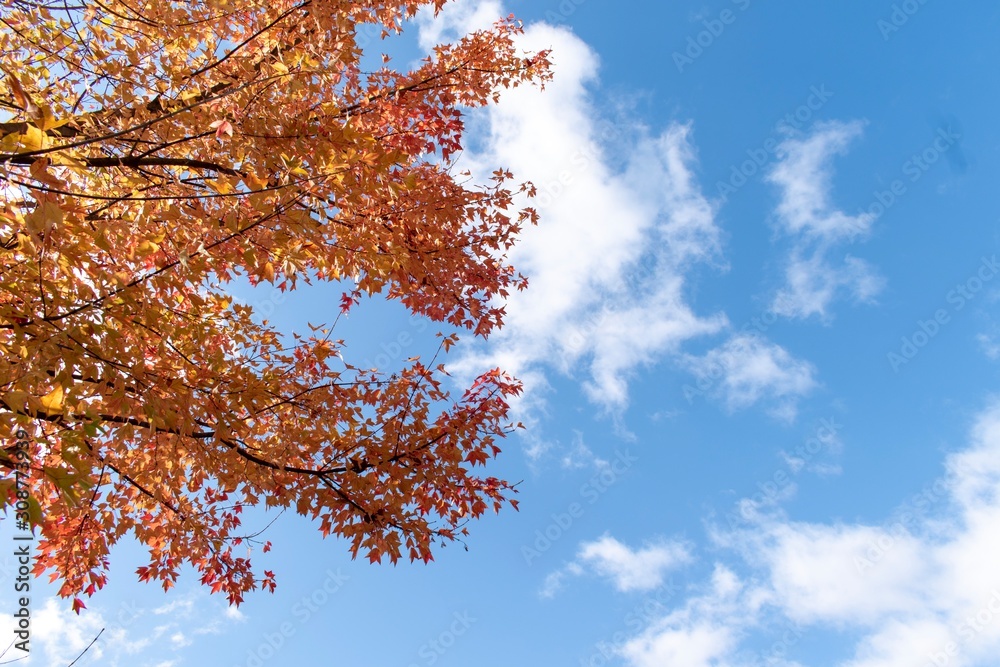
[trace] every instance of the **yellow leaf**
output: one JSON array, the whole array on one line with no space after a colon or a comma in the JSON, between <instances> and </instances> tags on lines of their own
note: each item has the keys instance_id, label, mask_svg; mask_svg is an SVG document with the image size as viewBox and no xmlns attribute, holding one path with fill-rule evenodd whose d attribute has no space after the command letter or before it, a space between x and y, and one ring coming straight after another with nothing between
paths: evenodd
<instances>
[{"instance_id":1,"label":"yellow leaf","mask_svg":"<svg viewBox=\"0 0 1000 667\"><path fill-rule=\"evenodd\" d=\"M39 114L40 116L35 122L35 124L40 130L45 131L59 127L69 122L73 119L72 116L58 121L54 116L51 109L47 106L41 106Z\"/></svg>"},{"instance_id":2,"label":"yellow leaf","mask_svg":"<svg viewBox=\"0 0 1000 667\"><path fill-rule=\"evenodd\" d=\"M223 195L233 193L233 186L226 180L220 178L218 179L212 179L204 181L217 193Z\"/></svg>"},{"instance_id":3,"label":"yellow leaf","mask_svg":"<svg viewBox=\"0 0 1000 667\"><path fill-rule=\"evenodd\" d=\"M64 392L62 386L58 385L57 387L40 399L41 404L48 413L58 413L62 411L64 399Z\"/></svg>"},{"instance_id":4,"label":"yellow leaf","mask_svg":"<svg viewBox=\"0 0 1000 667\"><path fill-rule=\"evenodd\" d=\"M20 145L21 134L17 133L11 133L3 136L0 140L0 150L6 153L16 152Z\"/></svg>"},{"instance_id":5,"label":"yellow leaf","mask_svg":"<svg viewBox=\"0 0 1000 667\"><path fill-rule=\"evenodd\" d=\"M243 182L250 190L254 191L261 190L267 187L267 181L260 179L255 174L249 173L243 177Z\"/></svg>"},{"instance_id":6,"label":"yellow leaf","mask_svg":"<svg viewBox=\"0 0 1000 667\"><path fill-rule=\"evenodd\" d=\"M81 160L61 152L58 152L50 154L51 163L54 165L65 166L78 170L82 170L87 168L87 164Z\"/></svg>"},{"instance_id":7,"label":"yellow leaf","mask_svg":"<svg viewBox=\"0 0 1000 667\"><path fill-rule=\"evenodd\" d=\"M19 143L24 152L29 152L41 150L45 148L45 140L46 136L44 132L38 128L32 125L27 125L25 131L19 135Z\"/></svg>"},{"instance_id":8,"label":"yellow leaf","mask_svg":"<svg viewBox=\"0 0 1000 667\"><path fill-rule=\"evenodd\" d=\"M270 262L266 262L262 269L262 277L270 282L273 282L275 275L274 265Z\"/></svg>"},{"instance_id":9,"label":"yellow leaf","mask_svg":"<svg viewBox=\"0 0 1000 667\"><path fill-rule=\"evenodd\" d=\"M159 250L159 245L152 241L146 240L139 244L136 249L136 253L141 256L148 255L154 253Z\"/></svg>"}]
</instances>

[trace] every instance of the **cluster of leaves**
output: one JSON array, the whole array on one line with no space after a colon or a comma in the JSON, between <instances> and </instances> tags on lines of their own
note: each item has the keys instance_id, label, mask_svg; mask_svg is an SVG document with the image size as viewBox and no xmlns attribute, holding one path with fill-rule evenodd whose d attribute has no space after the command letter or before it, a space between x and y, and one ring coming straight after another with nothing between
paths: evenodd
<instances>
[{"instance_id":1,"label":"cluster of leaves","mask_svg":"<svg viewBox=\"0 0 1000 667\"><path fill-rule=\"evenodd\" d=\"M343 312L365 294L400 300L413 314L486 336L502 324L502 299L526 283L504 259L522 226L536 221L533 209L512 210L513 197L533 190L500 169L486 186L470 187L451 172L461 144L463 110L493 102L502 88L549 78L546 53L523 54L514 45L521 26L511 17L445 46L410 71L362 70L359 26L397 33L422 5L439 11L446 0L191 0L134 5L122 0L75 3L10 0L0 11L0 189L0 430L27 429L35 442L32 489L40 535L36 572L62 581L62 596L91 595L107 582L109 549L126 534L146 545L150 558L138 575L170 588L185 563L197 569L203 583L238 604L249 589L275 587L272 573L259 574L233 548L253 537L240 534L242 508L251 505L290 508L317 521L323 534L338 533L372 561L432 558L432 545L464 534L466 521L509 501L510 484L473 471L499 452L495 441L510 431L507 400L520 390L517 382L497 369L485 374L457 399L442 388L443 367L414 360L394 376L345 364L329 328L288 340L229 296L225 285L238 275L290 289L313 280L350 282ZM13 469L11 458L0 456L0 468Z\"/></svg>"}]
</instances>

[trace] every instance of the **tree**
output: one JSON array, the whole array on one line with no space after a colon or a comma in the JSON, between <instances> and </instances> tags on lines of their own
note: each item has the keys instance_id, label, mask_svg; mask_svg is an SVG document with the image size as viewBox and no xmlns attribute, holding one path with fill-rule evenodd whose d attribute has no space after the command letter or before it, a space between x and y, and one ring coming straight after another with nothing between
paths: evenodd
<instances>
[{"instance_id":1,"label":"tree","mask_svg":"<svg viewBox=\"0 0 1000 667\"><path fill-rule=\"evenodd\" d=\"M465 522L512 501L510 483L474 471L500 452L496 441L512 429L507 401L520 385L499 369L483 374L457 399L443 387L444 366L415 359L394 375L345 363L335 321L367 294L400 301L414 315L483 337L502 325L504 296L526 284L505 259L522 226L537 221L534 210L514 206L515 196L534 192L501 168L485 186L453 172L463 133L463 110L495 102L501 89L548 79L547 53L522 54L513 43L521 26L511 17L435 51L411 71L363 69L359 27L394 35L425 4L438 12L447 0L210 0L137 3L115 0L74 3L10 0L0 12L0 176L5 197L0 217L0 424L8 435L21 430L33 444L27 462L10 447L1 456L5 508L15 503L14 471L32 474L28 516L40 535L34 572L61 580L61 596L92 595L107 582L109 548L129 534L149 549L149 561L137 574L169 589L186 563L198 570L203 583L238 604L248 590L275 587L273 572L256 573L243 549L262 541L241 533L241 510L250 505L292 509L317 521L324 536L337 533L372 561L432 558L432 547L466 534ZM239 276L288 290L316 281L342 281L348 289L325 325L287 338L231 297L226 285ZM457 339L441 331L444 350Z\"/></svg>"}]
</instances>

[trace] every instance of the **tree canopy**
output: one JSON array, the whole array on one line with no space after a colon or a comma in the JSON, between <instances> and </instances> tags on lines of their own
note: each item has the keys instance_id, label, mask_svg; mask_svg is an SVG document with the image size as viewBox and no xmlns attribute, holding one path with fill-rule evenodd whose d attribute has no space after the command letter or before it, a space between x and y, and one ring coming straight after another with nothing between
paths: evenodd
<instances>
[{"instance_id":1,"label":"tree canopy","mask_svg":"<svg viewBox=\"0 0 1000 667\"><path fill-rule=\"evenodd\" d=\"M504 297L527 284L506 259L523 225L535 222L537 214L514 200L534 190L501 167L479 186L455 169L467 110L495 102L502 88L544 82L550 74L546 53L522 53L514 43L521 28L512 16L443 46L411 69L363 69L359 29L397 34L422 6L437 13L446 0L241 0L48 2L11 0L0 11L0 189L0 424L10 443L21 428L33 445L28 463L0 451L5 508L14 504L14 470L31 471L30 519L39 536L34 572L60 580L63 597L92 595L107 582L110 548L129 535L150 552L138 578L172 586L184 565L194 566L204 584L238 604L249 590L275 587L275 574L253 569L247 546L270 547L240 524L247 506L289 508L316 521L323 534L338 534L369 560L431 559L433 545L460 537L468 520L512 501L510 483L476 471L499 452L497 441L511 430L508 400L520 390L517 381L498 369L483 374L459 395L451 395L438 360L410 360L398 374L353 366L344 360L334 324L365 295L381 295L442 326L442 348L454 343L453 328L485 337L502 325ZM315 329L287 337L230 295L237 277L289 291L320 280L345 284L344 298Z\"/></svg>"}]
</instances>

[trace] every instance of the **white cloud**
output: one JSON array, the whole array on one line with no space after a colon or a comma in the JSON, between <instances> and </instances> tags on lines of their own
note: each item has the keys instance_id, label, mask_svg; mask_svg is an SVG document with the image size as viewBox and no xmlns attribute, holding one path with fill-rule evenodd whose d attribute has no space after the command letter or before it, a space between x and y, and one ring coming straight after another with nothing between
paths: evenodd
<instances>
[{"instance_id":1,"label":"white cloud","mask_svg":"<svg viewBox=\"0 0 1000 667\"><path fill-rule=\"evenodd\" d=\"M547 575L539 592L540 597L545 598L552 598L562 588L564 579L569 575L578 575L583 574L583 570L576 563L571 563L562 569L552 572Z\"/></svg>"},{"instance_id":2,"label":"white cloud","mask_svg":"<svg viewBox=\"0 0 1000 667\"><path fill-rule=\"evenodd\" d=\"M735 624L727 624L723 620L734 614L735 610L753 606L753 602L743 594L743 587L733 573L721 566L716 566L712 578L703 594L692 597L681 607L650 625L647 629L621 647L620 651L630 664L640 667L659 667L666 664L672 667L713 667L726 664L725 660L738 645L741 631Z\"/></svg>"},{"instance_id":3,"label":"white cloud","mask_svg":"<svg viewBox=\"0 0 1000 667\"><path fill-rule=\"evenodd\" d=\"M839 638L853 637L848 657L835 663L844 667L895 667L902 665L992 666L1000 649L1000 572L995 558L1000 549L1000 401L994 401L976 422L968 448L948 457L937 506L916 502L896 520L883 524L794 522L777 510L756 515L748 528L715 533L719 547L737 552L746 573L741 579L720 564L712 583L652 624L623 647L620 654L637 667L658 664L698 665L767 664L791 665L795 646L803 636L835 632ZM792 652L789 658L770 651L754 655L744 640L753 636L758 647L776 639L779 646ZM719 567L729 572L727 584L719 584Z\"/></svg>"},{"instance_id":4,"label":"white cloud","mask_svg":"<svg viewBox=\"0 0 1000 667\"><path fill-rule=\"evenodd\" d=\"M449 4L436 18L432 10L424 8L420 11L417 21L419 28L418 37L421 48L428 52L440 43L451 42L473 31L487 28L506 15L502 4L495 0L459 0Z\"/></svg>"},{"instance_id":5,"label":"white cloud","mask_svg":"<svg viewBox=\"0 0 1000 667\"><path fill-rule=\"evenodd\" d=\"M774 414L787 418L794 417L796 401L816 387L815 368L807 362L795 358L785 349L759 336L742 333L731 336L725 343L702 356L686 356L682 362L699 380L699 387L706 387L709 393L724 400L730 410L743 409L761 401L768 402Z\"/></svg>"},{"instance_id":6,"label":"white cloud","mask_svg":"<svg viewBox=\"0 0 1000 667\"><path fill-rule=\"evenodd\" d=\"M32 618L31 639L32 652L41 652L45 664L51 667L64 667L76 658L89 645L105 626L105 622L100 613L88 612L77 615L65 603L61 604L53 599L48 599L40 610L34 610ZM87 652L88 659L100 661L104 654L102 643L98 641Z\"/></svg>"},{"instance_id":7,"label":"white cloud","mask_svg":"<svg viewBox=\"0 0 1000 667\"><path fill-rule=\"evenodd\" d=\"M525 230L512 256L513 264L530 279L530 288L509 298L504 329L490 340L488 353L479 347L451 367L458 373L471 374L494 364L506 368L524 381L530 395L546 388L545 374L552 370L580 378L588 398L606 409L619 410L628 403L628 381L635 369L677 352L684 341L720 330L727 323L723 314L704 316L695 313L686 300L687 273L696 263L719 265L720 235L711 206L692 177L696 161L689 125L675 124L656 137L634 121L602 124L589 87L597 80L598 57L584 42L567 29L540 23L529 25L520 44L528 52L551 48L555 76L543 92L528 86L505 92L499 104L482 112L483 143L463 156L463 166L482 176L500 164L537 186L540 195L531 203L541 212L541 225ZM449 6L437 20L423 19L422 44L480 26L504 12L498 2L473 3L461 1Z\"/></svg>"},{"instance_id":8,"label":"white cloud","mask_svg":"<svg viewBox=\"0 0 1000 667\"><path fill-rule=\"evenodd\" d=\"M814 249L810 251L795 249L786 266L786 285L773 297L772 310L776 313L790 317L806 318L813 315L828 317L828 306L840 292L847 291L859 302L871 302L884 286L884 281L866 261L845 255L841 266L834 266L826 255L825 249Z\"/></svg>"},{"instance_id":9,"label":"white cloud","mask_svg":"<svg viewBox=\"0 0 1000 667\"><path fill-rule=\"evenodd\" d=\"M659 667L667 665L674 667L708 667L719 664L718 659L726 655L734 644L735 639L731 630L724 627L716 627L708 623L701 623L676 627L667 627L658 632L651 632L629 643L623 650L623 654L639 667Z\"/></svg>"},{"instance_id":10,"label":"white cloud","mask_svg":"<svg viewBox=\"0 0 1000 667\"><path fill-rule=\"evenodd\" d=\"M691 560L687 546L674 542L656 542L634 551L609 535L605 535L596 541L582 544L578 558L580 564L590 568L598 574L611 579L616 589L623 592L652 590L662 585L665 572Z\"/></svg>"},{"instance_id":11,"label":"white cloud","mask_svg":"<svg viewBox=\"0 0 1000 667\"><path fill-rule=\"evenodd\" d=\"M986 357L992 361L997 361L1000 357L1000 343L995 335L983 333L977 335L976 339L980 346L981 350Z\"/></svg>"},{"instance_id":12,"label":"white cloud","mask_svg":"<svg viewBox=\"0 0 1000 667\"><path fill-rule=\"evenodd\" d=\"M770 525L764 541L756 546L770 571L775 603L780 605L790 619L803 623L834 619L838 621L869 621L921 605L923 597L906 586L925 574L921 561L922 542L911 535L903 534L893 537L893 545L879 562L879 570L886 570L878 577L859 576L859 570L865 565L859 561L870 547L886 540L888 534L883 528L867 526L831 526L791 523ZM864 601L863 609L858 603Z\"/></svg>"},{"instance_id":13,"label":"white cloud","mask_svg":"<svg viewBox=\"0 0 1000 667\"><path fill-rule=\"evenodd\" d=\"M241 612L239 608L233 605L229 605L224 612L226 617L234 621L239 622L244 622L247 618L245 614Z\"/></svg>"},{"instance_id":14,"label":"white cloud","mask_svg":"<svg viewBox=\"0 0 1000 667\"><path fill-rule=\"evenodd\" d=\"M832 171L829 163L834 156L846 153L849 144L862 133L863 124L859 122L847 123L832 122L817 124L812 135L805 138L788 138L780 144L779 153L782 157L769 174L768 180L783 188L782 198L777 210L781 224L789 234L800 234L810 238L820 238L832 240L852 240L869 232L874 216L867 214L849 216L835 208L830 201Z\"/></svg>"},{"instance_id":15,"label":"white cloud","mask_svg":"<svg viewBox=\"0 0 1000 667\"><path fill-rule=\"evenodd\" d=\"M153 609L152 613L156 615L189 615L194 606L195 600L193 596L189 595L184 597L180 597Z\"/></svg>"},{"instance_id":16,"label":"white cloud","mask_svg":"<svg viewBox=\"0 0 1000 667\"><path fill-rule=\"evenodd\" d=\"M847 255L837 262L837 245L862 239L870 233L875 216L865 213L852 216L841 211L831 202L832 158L846 152L849 144L862 133L863 123L820 123L809 137L786 139L780 146L781 159L766 178L781 189L781 196L776 212L779 231L792 239L793 245L785 266L785 284L776 293L771 307L777 314L806 319L814 314L827 319L829 305L843 292L859 302L870 302L883 289L884 281L866 261Z\"/></svg>"},{"instance_id":17,"label":"white cloud","mask_svg":"<svg viewBox=\"0 0 1000 667\"><path fill-rule=\"evenodd\" d=\"M565 577L569 575L579 576L589 572L610 580L615 588L621 592L650 591L663 585L666 573L690 562L691 556L688 546L682 542L658 540L636 549L631 548L606 533L595 541L582 543L574 561L547 576L541 593L542 597L551 597L560 588Z\"/></svg>"}]
</instances>

